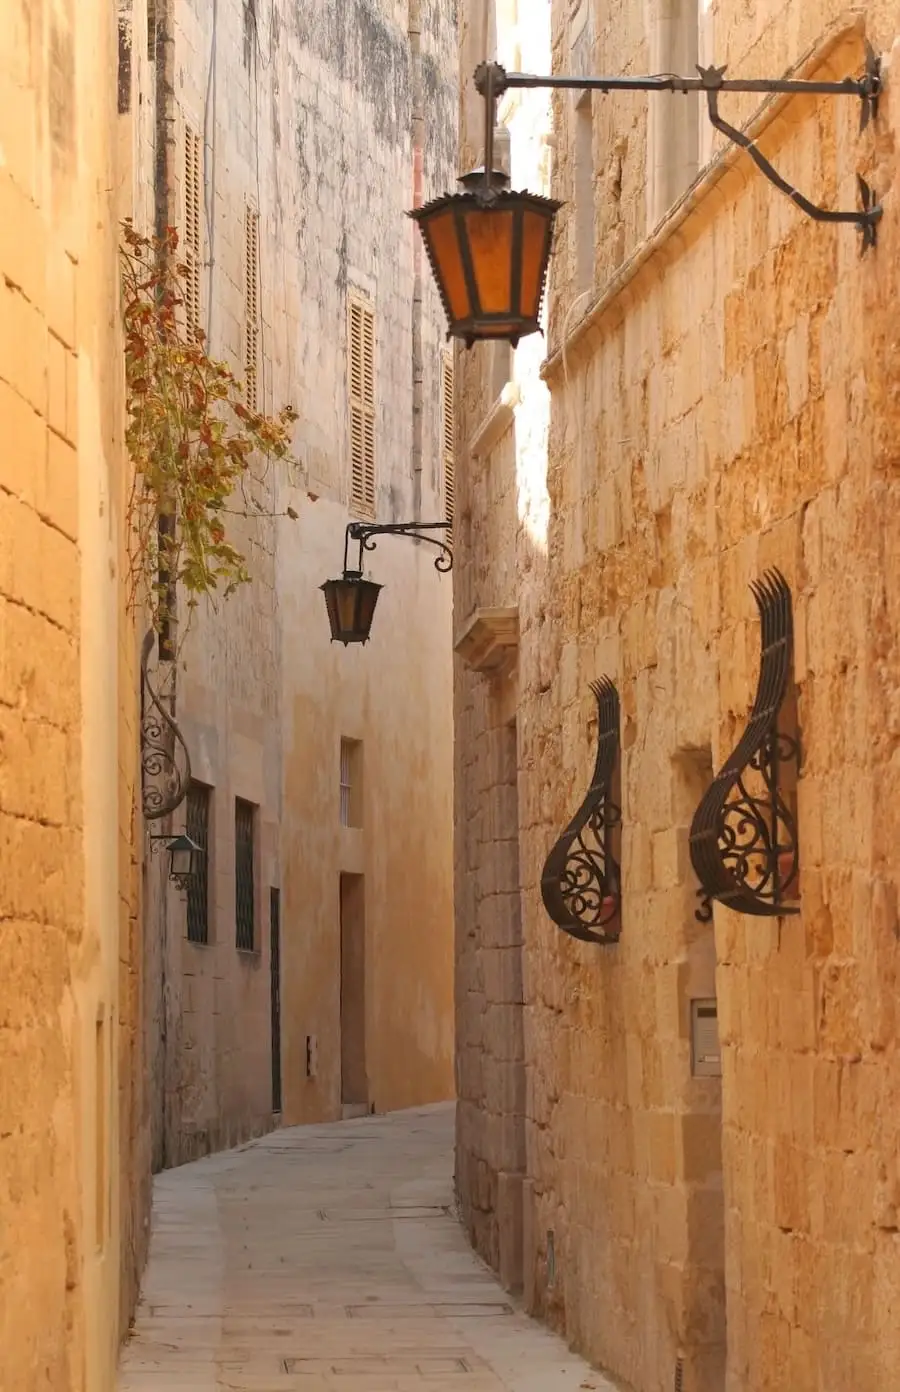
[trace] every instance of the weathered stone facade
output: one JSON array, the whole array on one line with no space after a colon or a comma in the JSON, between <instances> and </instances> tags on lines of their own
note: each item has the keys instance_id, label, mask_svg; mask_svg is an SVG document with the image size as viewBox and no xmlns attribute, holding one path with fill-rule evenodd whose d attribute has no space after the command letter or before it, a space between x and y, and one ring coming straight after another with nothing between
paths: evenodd
<instances>
[{"instance_id":1,"label":"weathered stone facade","mask_svg":"<svg viewBox=\"0 0 900 1392\"><path fill-rule=\"evenodd\" d=\"M518 608L518 663L490 676L457 666L457 857L459 1109L458 1186L470 1232L494 1265L521 1229L526 1301L622 1382L644 1392L671 1388L680 1362L684 1388L736 1392L887 1392L897 1378L900 1285L896 905L898 870L893 812L898 616L889 589L896 557L897 476L894 301L897 289L895 10L876 4L847 18L836 5L785 4L776 14L720 3L693 39L701 61L727 62L732 75L844 76L862 69L864 34L885 57L887 82L877 121L861 136L856 101L806 98L768 103L753 120L760 145L790 180L824 206L853 206L860 171L885 206L876 250L861 259L854 231L810 223L739 154L697 133L697 179L672 188L656 220L648 145L670 137L648 106L669 101L672 124L688 119L680 97L605 96L591 110L588 179L594 262L583 280L577 103L566 93L554 101L552 192L565 199L551 271L547 365L551 417L545 455L532 449L545 408L527 344L516 353L517 405L497 419L485 350L462 356L455 629L461 635L479 609ZM752 919L716 905L713 925L698 924L687 832L701 794L743 730L757 681L760 634L747 584L774 564L792 586L796 634L792 676L803 755L797 794L801 873L800 915ZM575 944L555 929L541 907L540 876L546 854L585 793L593 760L589 681L608 673L622 698L622 936L612 948ZM491 816L507 782L491 753L500 710L516 717L524 1027L521 1046L491 974L498 882L510 861ZM640 6L584 14L587 4L553 4L553 66L572 72L585 31L595 72L669 68ZM491 1088L486 1061L520 1052L526 1085L522 1212L504 1211L505 1138L521 1103ZM718 1000L722 1079L691 1074L691 1000ZM463 6L463 78L483 33L483 6ZM477 155L477 105L463 97L463 136ZM753 97L728 98L730 119L753 117ZM521 37L500 31L500 58Z\"/></svg>"},{"instance_id":2,"label":"weathered stone facade","mask_svg":"<svg viewBox=\"0 0 900 1392\"><path fill-rule=\"evenodd\" d=\"M23 1392L51 1387L80 1392L104 1392L112 1386L118 1339L129 1315L146 1246L149 1200L147 1135L141 1085L138 903L134 809L137 698L132 627L126 613L123 574L127 465L122 448L123 414L116 226L131 167L118 150L116 17L101 3L18 4L4 5L0 81L0 414L4 444L0 464L0 938L4 951L0 1009L0 1385Z\"/></svg>"},{"instance_id":3,"label":"weathered stone facade","mask_svg":"<svg viewBox=\"0 0 900 1392\"><path fill-rule=\"evenodd\" d=\"M157 149L165 151L165 170L157 179L157 216L185 231L187 140L199 149L200 319L211 352L244 373L247 343L247 216L257 218L258 404L273 413L289 402L297 412L293 465L270 471L261 516L232 522L254 579L215 611L201 606L185 643L177 678L177 718L190 750L193 778L210 792L209 941L189 941L184 904L148 859L148 923L153 925L148 1043L154 1055L153 1165L169 1165L257 1134L279 1121L333 1119L345 1105L381 1110L447 1097L452 1090L450 583L435 575L429 548L385 539L366 564L383 590L370 643L362 650L331 645L320 585L341 569L345 525L351 517L348 304L353 293L365 296L375 316L374 521L437 520L445 515L440 443L441 314L404 210L445 185L456 170L456 41L452 20L443 3L254 4L223 0L214 13L198 0L156 4ZM236 948L235 798L253 806L255 823L254 950ZM341 825L341 741L354 747L353 825ZM273 905L281 909L280 981L276 987L271 948ZM281 1043L281 1102L273 1094L273 1030ZM354 940L342 964L342 886ZM272 991L280 991L280 1031L272 1019ZM183 829L184 807L169 825Z\"/></svg>"}]
</instances>

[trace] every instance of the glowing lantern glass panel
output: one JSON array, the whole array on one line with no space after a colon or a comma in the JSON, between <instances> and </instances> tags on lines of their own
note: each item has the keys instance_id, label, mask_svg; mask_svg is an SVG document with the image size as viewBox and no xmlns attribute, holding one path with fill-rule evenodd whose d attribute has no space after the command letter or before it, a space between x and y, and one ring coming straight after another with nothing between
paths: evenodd
<instances>
[{"instance_id":1,"label":"glowing lantern glass panel","mask_svg":"<svg viewBox=\"0 0 900 1392\"><path fill-rule=\"evenodd\" d=\"M409 213L419 226L449 322L449 333L470 345L478 340L507 339L515 346L520 338L540 330L540 312L551 248L554 219L560 203L524 192L518 193L496 190L489 200L479 193L447 195Z\"/></svg>"},{"instance_id":2,"label":"glowing lantern glass panel","mask_svg":"<svg viewBox=\"0 0 900 1392\"><path fill-rule=\"evenodd\" d=\"M364 643L368 640L381 585L351 573L346 573L342 578L328 581L320 587L324 593L331 631L332 641L341 641L345 646L350 643Z\"/></svg>"}]
</instances>

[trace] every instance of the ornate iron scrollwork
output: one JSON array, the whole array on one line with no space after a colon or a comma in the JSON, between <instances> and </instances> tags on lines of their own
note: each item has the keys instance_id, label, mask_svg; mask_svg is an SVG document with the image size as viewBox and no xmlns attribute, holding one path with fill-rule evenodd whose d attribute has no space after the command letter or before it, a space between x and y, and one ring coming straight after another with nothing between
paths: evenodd
<instances>
[{"instance_id":1,"label":"ornate iron scrollwork","mask_svg":"<svg viewBox=\"0 0 900 1392\"><path fill-rule=\"evenodd\" d=\"M763 917L799 913L796 902L799 873L799 853L796 820L783 795L781 772L783 765L799 766L799 740L779 729L779 717L790 674L793 632L791 592L783 576L774 568L750 586L761 617L761 661L757 692L745 733L715 778L697 808L690 831L690 856L700 884L701 905L695 916L706 923L711 919L714 899L741 913Z\"/></svg>"},{"instance_id":2,"label":"ornate iron scrollwork","mask_svg":"<svg viewBox=\"0 0 900 1392\"><path fill-rule=\"evenodd\" d=\"M153 685L148 672L149 657L154 643L154 633L151 629L144 637L141 654L141 772L143 816L148 820L156 820L174 811L185 798L191 779L191 763L186 743L178 726L163 704L163 699Z\"/></svg>"},{"instance_id":3,"label":"ornate iron scrollwork","mask_svg":"<svg viewBox=\"0 0 900 1392\"><path fill-rule=\"evenodd\" d=\"M621 811L612 798L613 782L619 751L620 706L617 688L608 677L590 684L598 705L598 748L591 786L579 810L548 855L540 882L544 906L553 923L579 941L603 944L615 943L620 937L621 869L613 853L611 832L621 821Z\"/></svg>"}]
</instances>

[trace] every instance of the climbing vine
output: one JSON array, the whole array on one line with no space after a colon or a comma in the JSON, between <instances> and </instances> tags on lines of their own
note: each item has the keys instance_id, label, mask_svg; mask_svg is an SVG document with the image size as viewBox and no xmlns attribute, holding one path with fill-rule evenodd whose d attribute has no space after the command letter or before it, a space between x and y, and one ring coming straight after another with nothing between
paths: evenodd
<instances>
[{"instance_id":1,"label":"climbing vine","mask_svg":"<svg viewBox=\"0 0 900 1392\"><path fill-rule=\"evenodd\" d=\"M251 578L245 556L230 534L229 517L271 515L261 498L270 461L290 456L291 427L297 415L289 405L271 417L247 407L243 387L226 364L207 355L203 332L189 325L184 314L187 267L179 258L177 232L170 227L163 238L142 236L126 221L121 246L127 423L126 441L135 472L128 517L131 543L131 604L147 603L154 627L161 632L171 619L172 594L181 589L190 612L202 597L228 596Z\"/></svg>"}]
</instances>

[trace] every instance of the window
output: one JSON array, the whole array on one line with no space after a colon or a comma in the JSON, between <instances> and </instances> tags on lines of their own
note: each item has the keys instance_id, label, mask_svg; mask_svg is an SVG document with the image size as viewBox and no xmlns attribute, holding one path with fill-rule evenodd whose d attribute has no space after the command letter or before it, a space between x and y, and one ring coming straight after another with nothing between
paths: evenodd
<instances>
[{"instance_id":1,"label":"window","mask_svg":"<svg viewBox=\"0 0 900 1392\"><path fill-rule=\"evenodd\" d=\"M352 510L366 517L374 517L375 507L375 395L374 372L375 320L371 301L353 291L348 305L348 370L349 374L351 478L350 503Z\"/></svg>"},{"instance_id":2,"label":"window","mask_svg":"<svg viewBox=\"0 0 900 1392\"><path fill-rule=\"evenodd\" d=\"M441 396L440 451L443 496L444 504L444 517L452 524L454 520L455 502L455 448L454 417L454 367L452 354L446 350L441 356Z\"/></svg>"},{"instance_id":3,"label":"window","mask_svg":"<svg viewBox=\"0 0 900 1392\"><path fill-rule=\"evenodd\" d=\"M251 66L256 42L257 26L257 13L256 0L244 0L243 7L243 56L244 66L249 70Z\"/></svg>"},{"instance_id":4,"label":"window","mask_svg":"<svg viewBox=\"0 0 900 1392\"><path fill-rule=\"evenodd\" d=\"M652 230L692 183L698 172L700 147L700 94L694 93L675 97L668 101L651 98L648 103L648 140L647 167L648 227ZM650 33L650 72L692 73L698 63L699 39L699 8L697 0L653 0L655 12Z\"/></svg>"},{"instance_id":5,"label":"window","mask_svg":"<svg viewBox=\"0 0 900 1392\"><path fill-rule=\"evenodd\" d=\"M255 844L255 805L237 798L235 804L235 911L236 947L243 951L255 951L255 897L254 874Z\"/></svg>"},{"instance_id":6,"label":"window","mask_svg":"<svg viewBox=\"0 0 900 1392\"><path fill-rule=\"evenodd\" d=\"M190 880L187 892L187 936L189 941L200 944L207 944L209 940L208 908L209 822L211 791L207 786L192 782L189 787L186 800L186 834L205 852L199 859L199 865L196 875Z\"/></svg>"},{"instance_id":7,"label":"window","mask_svg":"<svg viewBox=\"0 0 900 1392\"><path fill-rule=\"evenodd\" d=\"M184 132L184 167L182 259L186 267L184 290L186 326L191 334L196 334L200 328L200 269L201 247L201 190L203 157L201 137L186 124Z\"/></svg>"},{"instance_id":8,"label":"window","mask_svg":"<svg viewBox=\"0 0 900 1392\"><path fill-rule=\"evenodd\" d=\"M259 298L259 216L249 205L245 208L244 265L245 299L244 359L245 398L247 406L253 411L257 411L258 389Z\"/></svg>"},{"instance_id":9,"label":"window","mask_svg":"<svg viewBox=\"0 0 900 1392\"><path fill-rule=\"evenodd\" d=\"M340 825L346 827L358 827L362 825L361 806L361 755L362 745L360 741L342 739L340 746Z\"/></svg>"},{"instance_id":10,"label":"window","mask_svg":"<svg viewBox=\"0 0 900 1392\"><path fill-rule=\"evenodd\" d=\"M576 289L579 294L592 289L594 276L595 232L595 207L592 93L586 92L580 98L575 110L575 207L574 211L575 241Z\"/></svg>"}]
</instances>

